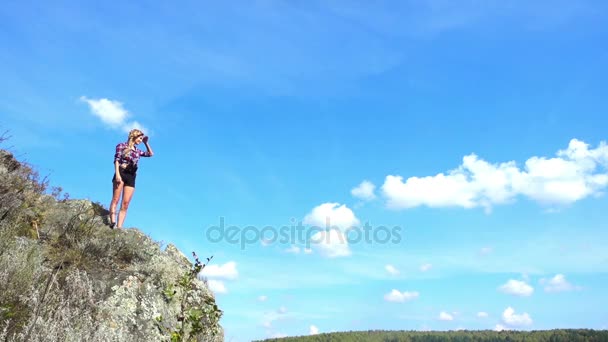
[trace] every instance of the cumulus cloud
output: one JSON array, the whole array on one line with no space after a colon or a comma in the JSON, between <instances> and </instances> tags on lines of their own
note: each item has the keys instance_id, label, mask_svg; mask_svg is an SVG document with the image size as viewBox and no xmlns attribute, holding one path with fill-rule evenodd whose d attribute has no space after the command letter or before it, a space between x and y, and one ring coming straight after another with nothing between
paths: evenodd
<instances>
[{"instance_id":1,"label":"cumulus cloud","mask_svg":"<svg viewBox=\"0 0 608 342\"><path fill-rule=\"evenodd\" d=\"M310 325L309 331L309 335L314 335L319 334L319 329L314 325Z\"/></svg>"},{"instance_id":2,"label":"cumulus cloud","mask_svg":"<svg viewBox=\"0 0 608 342\"><path fill-rule=\"evenodd\" d=\"M143 125L136 121L131 121L133 122L128 122L123 125L122 128L123 131L128 133L129 132L133 129L137 129L143 132L148 132L145 134L149 134L149 130L143 126Z\"/></svg>"},{"instance_id":3,"label":"cumulus cloud","mask_svg":"<svg viewBox=\"0 0 608 342\"><path fill-rule=\"evenodd\" d=\"M400 271L393 266L394 265L387 264L386 266L385 264L385 269L389 274L394 275L399 275Z\"/></svg>"},{"instance_id":4,"label":"cumulus cloud","mask_svg":"<svg viewBox=\"0 0 608 342\"><path fill-rule=\"evenodd\" d=\"M494 331L498 331L511 330L506 327L500 324L496 324L495 329L494 327Z\"/></svg>"},{"instance_id":5,"label":"cumulus cloud","mask_svg":"<svg viewBox=\"0 0 608 342\"><path fill-rule=\"evenodd\" d=\"M299 254L301 250L300 247L296 246L292 246L289 248L285 249L285 252L295 254Z\"/></svg>"},{"instance_id":6,"label":"cumulus cloud","mask_svg":"<svg viewBox=\"0 0 608 342\"><path fill-rule=\"evenodd\" d=\"M214 293L219 294L224 294L228 292L227 289L222 281L216 280L208 280L207 282L209 286L209 287Z\"/></svg>"},{"instance_id":7,"label":"cumulus cloud","mask_svg":"<svg viewBox=\"0 0 608 342\"><path fill-rule=\"evenodd\" d=\"M132 121L128 122L127 120L131 115L123 106L121 102L104 98L98 99L90 99L81 95L80 100L88 104L92 114L100 119L105 124L114 129L120 129L123 131L127 132L135 128L139 129L145 132L149 131L144 126L136 121Z\"/></svg>"},{"instance_id":8,"label":"cumulus cloud","mask_svg":"<svg viewBox=\"0 0 608 342\"><path fill-rule=\"evenodd\" d=\"M461 165L450 171L432 176L411 177L406 180L397 175L388 175L381 189L389 208L404 209L420 206L437 207L456 207L469 208L482 207L489 211L493 205L509 203L515 200L517 196L523 196L547 205L562 205L571 203L590 196L599 196L608 184L608 145L602 141L596 149L590 149L588 144L572 138L567 149L558 151L555 157L532 157L527 160L521 170L514 161L492 164L473 154L465 156Z\"/></svg>"},{"instance_id":9,"label":"cumulus cloud","mask_svg":"<svg viewBox=\"0 0 608 342\"><path fill-rule=\"evenodd\" d=\"M493 250L491 247L484 247L480 249L479 253L481 256L485 256L490 254Z\"/></svg>"},{"instance_id":10,"label":"cumulus cloud","mask_svg":"<svg viewBox=\"0 0 608 342\"><path fill-rule=\"evenodd\" d=\"M238 272L236 262L231 261L221 265L210 265L205 267L198 275L204 277L213 278L233 280L238 278Z\"/></svg>"},{"instance_id":11,"label":"cumulus cloud","mask_svg":"<svg viewBox=\"0 0 608 342\"><path fill-rule=\"evenodd\" d=\"M129 115L128 111L124 108L121 102L115 101L110 100L105 98L99 99L89 99L85 96L81 96L80 100L88 104L90 108L92 113L99 118L102 122L111 126L117 128L123 125L126 119Z\"/></svg>"},{"instance_id":12,"label":"cumulus cloud","mask_svg":"<svg viewBox=\"0 0 608 342\"><path fill-rule=\"evenodd\" d=\"M425 272L429 271L432 267L432 264L428 263L427 263L420 265L420 271Z\"/></svg>"},{"instance_id":13,"label":"cumulus cloud","mask_svg":"<svg viewBox=\"0 0 608 342\"><path fill-rule=\"evenodd\" d=\"M516 314L515 311L512 307L507 307L504 311L502 315L502 319L503 323L511 327L529 326L534 322L528 313Z\"/></svg>"},{"instance_id":14,"label":"cumulus cloud","mask_svg":"<svg viewBox=\"0 0 608 342\"><path fill-rule=\"evenodd\" d=\"M286 253L297 254L303 253L306 254L312 254L313 252L311 248L302 248L298 246L292 246L284 250Z\"/></svg>"},{"instance_id":15,"label":"cumulus cloud","mask_svg":"<svg viewBox=\"0 0 608 342\"><path fill-rule=\"evenodd\" d=\"M351 253L346 234L338 230L330 230L328 231L321 231L316 233L311 236L310 241L311 245L318 251L321 256L331 258L351 256Z\"/></svg>"},{"instance_id":16,"label":"cumulus cloud","mask_svg":"<svg viewBox=\"0 0 608 342\"><path fill-rule=\"evenodd\" d=\"M227 288L222 280L235 280L238 276L238 272L236 266L236 262L233 261L225 263L224 265L210 265L205 267L198 275L199 278L206 278L210 289L217 294L224 294L228 292Z\"/></svg>"},{"instance_id":17,"label":"cumulus cloud","mask_svg":"<svg viewBox=\"0 0 608 342\"><path fill-rule=\"evenodd\" d=\"M385 294L384 299L389 302L397 302L401 303L413 300L419 297L419 293L414 291L412 292L404 291L406 292L401 292L395 289L394 289L389 293Z\"/></svg>"},{"instance_id":18,"label":"cumulus cloud","mask_svg":"<svg viewBox=\"0 0 608 342\"><path fill-rule=\"evenodd\" d=\"M264 313L263 318L261 324L264 327L270 329L273 327L273 322L285 319L286 318L287 310L288 309L283 306L282 306L275 311L271 311Z\"/></svg>"},{"instance_id":19,"label":"cumulus cloud","mask_svg":"<svg viewBox=\"0 0 608 342\"><path fill-rule=\"evenodd\" d=\"M322 228L327 228L336 227L342 230L346 230L359 224L359 220L355 216L354 212L345 205L341 205L338 203L324 203L312 209L312 210L309 214L305 216L303 223L309 225L316 226Z\"/></svg>"},{"instance_id":20,"label":"cumulus cloud","mask_svg":"<svg viewBox=\"0 0 608 342\"><path fill-rule=\"evenodd\" d=\"M486 318L488 317L488 313L484 312L478 312L477 315L478 318Z\"/></svg>"},{"instance_id":21,"label":"cumulus cloud","mask_svg":"<svg viewBox=\"0 0 608 342\"><path fill-rule=\"evenodd\" d=\"M375 189L375 185L372 183L366 180L362 182L356 187L351 190L351 194L355 197L365 201L369 201L374 199L377 197L374 193Z\"/></svg>"},{"instance_id":22,"label":"cumulus cloud","mask_svg":"<svg viewBox=\"0 0 608 342\"><path fill-rule=\"evenodd\" d=\"M305 217L302 223L313 226L324 230L318 231L311 236L309 240L311 244L322 256L329 257L341 257L351 255L346 234L348 229L360 224L352 210L345 205L341 205L338 203L324 203L312 209ZM304 250L307 254L312 253L312 250Z\"/></svg>"},{"instance_id":23,"label":"cumulus cloud","mask_svg":"<svg viewBox=\"0 0 608 342\"><path fill-rule=\"evenodd\" d=\"M519 296L528 296L532 295L534 290L532 286L528 285L526 282L517 280L509 280L507 283L499 287L499 290L504 293Z\"/></svg>"},{"instance_id":24,"label":"cumulus cloud","mask_svg":"<svg viewBox=\"0 0 608 342\"><path fill-rule=\"evenodd\" d=\"M568 282L563 274L558 274L549 280L543 279L540 280L541 285L544 285L544 290L547 292L564 292L569 291L580 290L581 288L580 286L576 286Z\"/></svg>"},{"instance_id":25,"label":"cumulus cloud","mask_svg":"<svg viewBox=\"0 0 608 342\"><path fill-rule=\"evenodd\" d=\"M451 321L455 318L452 315L444 311L440 312L438 319L442 321Z\"/></svg>"}]
</instances>

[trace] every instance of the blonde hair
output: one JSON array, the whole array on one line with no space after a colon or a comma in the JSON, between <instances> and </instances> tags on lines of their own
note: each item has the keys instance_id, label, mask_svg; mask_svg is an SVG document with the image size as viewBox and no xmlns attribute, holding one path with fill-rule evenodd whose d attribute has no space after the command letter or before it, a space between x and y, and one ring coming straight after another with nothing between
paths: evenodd
<instances>
[{"instance_id":1,"label":"blonde hair","mask_svg":"<svg viewBox=\"0 0 608 342\"><path fill-rule=\"evenodd\" d=\"M124 150L123 151L123 155L127 154L131 149L132 151L134 144L135 146L135 141L138 137L143 136L144 136L144 134L141 130L137 129L133 129L129 132L128 139L128 146L129 147Z\"/></svg>"}]
</instances>

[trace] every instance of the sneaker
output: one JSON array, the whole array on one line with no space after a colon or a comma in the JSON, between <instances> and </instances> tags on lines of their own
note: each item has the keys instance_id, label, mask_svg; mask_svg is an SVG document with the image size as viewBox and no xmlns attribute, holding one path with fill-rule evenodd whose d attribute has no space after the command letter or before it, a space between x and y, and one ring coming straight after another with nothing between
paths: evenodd
<instances>
[{"instance_id":1,"label":"sneaker","mask_svg":"<svg viewBox=\"0 0 608 342\"><path fill-rule=\"evenodd\" d=\"M113 222L113 223L111 222L109 226L111 230L112 229L115 229L117 225L117 223Z\"/></svg>"}]
</instances>

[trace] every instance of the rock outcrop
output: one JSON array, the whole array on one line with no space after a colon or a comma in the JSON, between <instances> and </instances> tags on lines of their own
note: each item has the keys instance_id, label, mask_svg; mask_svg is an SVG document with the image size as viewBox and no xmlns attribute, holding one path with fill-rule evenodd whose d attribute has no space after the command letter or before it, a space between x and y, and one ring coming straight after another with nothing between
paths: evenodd
<instances>
[{"instance_id":1,"label":"rock outcrop","mask_svg":"<svg viewBox=\"0 0 608 342\"><path fill-rule=\"evenodd\" d=\"M193 264L173 244L165 248L137 229L112 230L103 222L107 212L101 205L85 200L62 199L58 193L48 194L48 182L40 180L32 168L18 161L7 151L0 150L0 341L223 341L223 332L219 322L222 313L215 304L214 296L205 283L197 278L197 263Z\"/></svg>"}]
</instances>

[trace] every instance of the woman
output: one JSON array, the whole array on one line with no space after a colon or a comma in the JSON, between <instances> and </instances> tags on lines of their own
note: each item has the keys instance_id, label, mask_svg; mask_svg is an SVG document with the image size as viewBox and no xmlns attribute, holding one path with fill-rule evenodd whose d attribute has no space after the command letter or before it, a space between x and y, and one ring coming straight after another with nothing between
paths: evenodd
<instances>
[{"instance_id":1,"label":"woman","mask_svg":"<svg viewBox=\"0 0 608 342\"><path fill-rule=\"evenodd\" d=\"M116 151L114 159L114 165L115 173L112 180L113 184L113 195L110 207L110 227L113 229L117 227L122 228L133 193L135 189L135 185L137 166L140 157L150 157L154 154L148 142L148 137L141 131L137 129L133 129L129 133L127 142L119 143L116 147ZM120 211L118 215L118 222L116 222L116 208L122 193L122 201ZM140 150L135 146L142 142L145 144L147 151Z\"/></svg>"}]
</instances>

